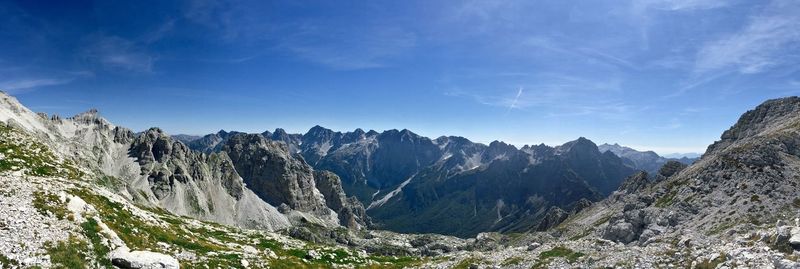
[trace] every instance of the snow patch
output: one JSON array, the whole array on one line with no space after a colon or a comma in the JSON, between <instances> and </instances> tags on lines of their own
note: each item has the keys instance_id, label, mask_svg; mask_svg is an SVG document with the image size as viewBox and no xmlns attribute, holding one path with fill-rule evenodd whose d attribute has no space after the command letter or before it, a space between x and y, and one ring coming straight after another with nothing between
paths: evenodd
<instances>
[{"instance_id":1,"label":"snow patch","mask_svg":"<svg viewBox=\"0 0 800 269\"><path fill-rule=\"evenodd\" d=\"M376 208L381 206L387 202L393 197L402 191L402 187L403 188L413 179L416 174L414 174L406 180L400 184L397 188L393 190L380 199L372 202L368 207L367 210L371 209L372 208Z\"/></svg>"}]
</instances>

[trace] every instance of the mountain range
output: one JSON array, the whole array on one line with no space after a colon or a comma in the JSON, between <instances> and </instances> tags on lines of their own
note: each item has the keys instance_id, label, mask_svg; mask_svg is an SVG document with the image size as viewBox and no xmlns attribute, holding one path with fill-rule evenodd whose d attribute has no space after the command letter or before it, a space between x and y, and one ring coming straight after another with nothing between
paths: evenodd
<instances>
[{"instance_id":1,"label":"mountain range","mask_svg":"<svg viewBox=\"0 0 800 269\"><path fill-rule=\"evenodd\" d=\"M561 220L577 208L601 199L617 188L623 179L639 170L654 172L670 159L661 157L653 152L641 152L617 145L596 145L584 137L553 148L543 144L519 148L499 141L486 145L455 136L444 136L432 139L418 135L408 130L390 130L382 132L357 130L343 133L316 126L304 134L290 134L282 129L250 135L285 144L289 151L316 169L330 171L340 177L345 194L356 199L367 207L367 213L375 222L376 227L399 232L448 234L462 236L471 236L488 231L520 232L549 228L550 224L544 223L546 215L559 214ZM209 153L222 151L228 141L246 134L240 132L224 130L187 141L189 147L198 151ZM694 159L683 158L677 160L690 164Z\"/></svg>"},{"instance_id":2,"label":"mountain range","mask_svg":"<svg viewBox=\"0 0 800 269\"><path fill-rule=\"evenodd\" d=\"M745 114L698 159L661 157L652 152L640 152L615 144L598 145L583 137L558 146L528 145L519 148L496 140L488 145L451 135L432 139L404 130L336 132L316 125L304 134L290 134L281 129L264 133L220 132L203 136L169 135L157 127L136 133L107 121L95 109L67 118L33 112L5 93L0 94L0 240L0 267L137 268L219 267L224 268L406 268L554 268L585 267L662 268L799 268L800 224L796 223L800 201L800 97L769 100Z\"/></svg>"}]
</instances>

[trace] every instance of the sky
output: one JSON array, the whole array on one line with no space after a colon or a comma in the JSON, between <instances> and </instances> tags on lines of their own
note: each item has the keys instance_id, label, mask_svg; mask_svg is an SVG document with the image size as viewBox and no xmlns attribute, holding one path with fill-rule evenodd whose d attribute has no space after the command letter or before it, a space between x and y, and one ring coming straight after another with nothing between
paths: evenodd
<instances>
[{"instance_id":1,"label":"sky","mask_svg":"<svg viewBox=\"0 0 800 269\"><path fill-rule=\"evenodd\" d=\"M280 128L301 134L317 124L340 132L360 128L367 130L408 129L425 136L458 135L483 143L499 140L519 146L543 143L554 146L583 136L599 143L617 143L664 154L704 151L746 111L768 99L796 95L800 92L800 1L634 0L554 1L224 1L0 1L0 87L33 110L68 116L96 107L111 122L139 131L157 126L172 134L208 134L222 129L255 132Z\"/></svg>"}]
</instances>

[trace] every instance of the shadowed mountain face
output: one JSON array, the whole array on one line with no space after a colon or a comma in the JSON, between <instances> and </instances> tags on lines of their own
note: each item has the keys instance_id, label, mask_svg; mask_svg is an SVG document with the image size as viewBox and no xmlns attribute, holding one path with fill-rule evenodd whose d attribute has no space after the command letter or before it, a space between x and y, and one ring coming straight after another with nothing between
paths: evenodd
<instances>
[{"instance_id":1,"label":"shadowed mountain face","mask_svg":"<svg viewBox=\"0 0 800 269\"><path fill-rule=\"evenodd\" d=\"M442 137L432 140L407 130L390 130L381 132L357 130L343 133L316 126L303 135L287 134L280 129L258 135L283 144L288 154L298 153L313 169L331 171L337 175L346 194L367 206L367 211L379 227L402 232L432 232L464 236L470 236L485 231L523 231L552 226L553 223L541 223L549 213L548 222L563 220L558 212L573 212L577 201L596 201L610 194L627 177L635 172L629 160L625 160L610 152L601 152L593 142L583 137L555 148L544 145L526 146L521 149L498 141L486 145L472 142L462 137ZM220 132L191 142L190 147L211 153L237 135ZM248 147L247 141L239 141L242 147ZM240 171L247 182L247 173ZM236 164L235 154L229 152Z\"/></svg>"}]
</instances>

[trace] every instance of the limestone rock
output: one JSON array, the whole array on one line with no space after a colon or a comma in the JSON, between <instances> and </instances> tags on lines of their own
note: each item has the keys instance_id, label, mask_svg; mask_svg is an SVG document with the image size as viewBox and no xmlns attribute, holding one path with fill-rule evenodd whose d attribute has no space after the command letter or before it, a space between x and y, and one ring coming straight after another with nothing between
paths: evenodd
<instances>
[{"instance_id":1,"label":"limestone rock","mask_svg":"<svg viewBox=\"0 0 800 269\"><path fill-rule=\"evenodd\" d=\"M127 269L176 269L180 268L178 260L173 257L164 254L146 251L129 251L131 252L123 250L112 253L111 256L112 264L120 268Z\"/></svg>"}]
</instances>

